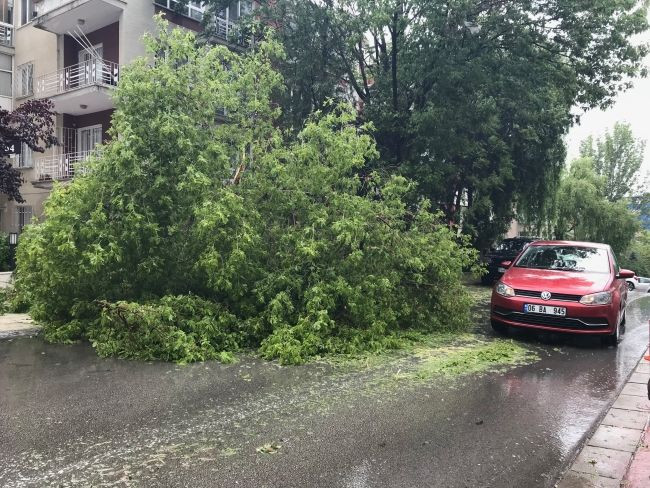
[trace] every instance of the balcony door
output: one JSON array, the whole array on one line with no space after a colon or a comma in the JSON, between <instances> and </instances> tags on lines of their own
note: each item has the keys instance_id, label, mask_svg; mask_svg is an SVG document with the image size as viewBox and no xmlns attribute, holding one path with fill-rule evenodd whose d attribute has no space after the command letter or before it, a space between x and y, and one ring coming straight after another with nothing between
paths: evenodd
<instances>
[{"instance_id":1,"label":"balcony door","mask_svg":"<svg viewBox=\"0 0 650 488\"><path fill-rule=\"evenodd\" d=\"M87 49L79 51L79 73L80 85L85 85L98 82L103 82L103 44L94 45L92 51Z\"/></svg>"},{"instance_id":2,"label":"balcony door","mask_svg":"<svg viewBox=\"0 0 650 488\"><path fill-rule=\"evenodd\" d=\"M79 159L84 159L96 146L102 142L102 125L100 124L77 129L78 130L77 137L77 149Z\"/></svg>"}]
</instances>

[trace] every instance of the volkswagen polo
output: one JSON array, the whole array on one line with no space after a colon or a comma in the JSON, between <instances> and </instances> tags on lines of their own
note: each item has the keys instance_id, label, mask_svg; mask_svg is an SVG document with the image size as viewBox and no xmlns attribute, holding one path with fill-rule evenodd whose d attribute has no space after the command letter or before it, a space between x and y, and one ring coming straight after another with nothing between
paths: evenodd
<instances>
[{"instance_id":1,"label":"volkswagen polo","mask_svg":"<svg viewBox=\"0 0 650 488\"><path fill-rule=\"evenodd\" d=\"M601 335L606 343L616 346L620 341L624 323L627 292L626 279L635 275L632 271L620 269L610 246L596 243L567 241L537 241L532 243L511 262L507 261L502 264L506 271L494 287L491 300L491 326L499 333L505 332L509 326L567 333Z\"/></svg>"}]
</instances>

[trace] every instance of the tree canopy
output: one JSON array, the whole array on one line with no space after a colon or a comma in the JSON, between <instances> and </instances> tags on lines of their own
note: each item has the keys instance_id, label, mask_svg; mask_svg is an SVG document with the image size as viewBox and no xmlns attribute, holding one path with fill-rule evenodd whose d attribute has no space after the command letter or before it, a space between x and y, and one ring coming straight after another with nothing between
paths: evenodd
<instances>
[{"instance_id":1,"label":"tree canopy","mask_svg":"<svg viewBox=\"0 0 650 488\"><path fill-rule=\"evenodd\" d=\"M611 245L615 252L620 253L626 250L639 229L639 224L637 216L631 212L626 201L612 202L607 199L607 179L596 173L592 158L581 158L573 162L567 173L562 177L557 196L557 217L555 231L556 239L571 239L606 243Z\"/></svg>"},{"instance_id":2,"label":"tree canopy","mask_svg":"<svg viewBox=\"0 0 650 488\"><path fill-rule=\"evenodd\" d=\"M639 189L635 185L644 156L645 142L635 138L629 124L617 122L614 127L612 132L607 131L604 136L595 140L592 135L581 143L580 150L581 156L592 158L595 172L605 178L605 196L610 201L618 201L629 195L631 191Z\"/></svg>"},{"instance_id":3,"label":"tree canopy","mask_svg":"<svg viewBox=\"0 0 650 488\"><path fill-rule=\"evenodd\" d=\"M373 122L380 158L369 162L369 168L404 175L418 182L419 192L445 213L449 222L456 223L482 248L506 230L516 208L539 208L548 189L556 186L566 157L562 139L572 122L571 108L607 107L619 91L629 86L631 77L644 73L641 63L647 48L631 44L630 37L647 29L645 3L629 0L533 1L529 0L485 1L449 0L441 3L424 0L277 0L263 1L253 17L265 25L272 25L288 56L279 65L286 88L280 98L285 125L298 129L313 110L327 110L327 99L344 96L359 108L359 122ZM222 0L206 0L216 13L229 2Z\"/></svg>"},{"instance_id":4,"label":"tree canopy","mask_svg":"<svg viewBox=\"0 0 650 488\"><path fill-rule=\"evenodd\" d=\"M52 340L89 339L102 355L187 361L229 357L228 353L247 346L258 347L264 356L294 363L326 352L350 352L395 347L404 331L454 330L468 325L469 299L461 283L462 271L474 267L476 254L429 210L428 202L413 196L413 184L401 175L358 174L378 153L366 126L355 125L355 114L343 106L311 116L295 137L286 135L274 125L280 112L270 99L282 80L271 64L283 56L277 42L260 42L255 49L240 56L224 47L197 46L193 34L177 29L170 32L163 22L156 37L145 38L151 59L139 59L124 69L116 91L111 140L89 164L87 173L64 187L57 187L45 206L45 221L27 228L18 249L16 286L35 318L45 322L46 337Z\"/></svg>"}]
</instances>

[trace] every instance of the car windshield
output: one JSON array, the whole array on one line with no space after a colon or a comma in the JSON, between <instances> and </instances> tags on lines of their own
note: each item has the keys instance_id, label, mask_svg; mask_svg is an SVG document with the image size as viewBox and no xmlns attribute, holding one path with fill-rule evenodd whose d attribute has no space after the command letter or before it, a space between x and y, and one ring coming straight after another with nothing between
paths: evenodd
<instances>
[{"instance_id":1,"label":"car windshield","mask_svg":"<svg viewBox=\"0 0 650 488\"><path fill-rule=\"evenodd\" d=\"M605 273L610 272L608 254L606 249L586 247L580 247L565 245L537 245L528 247L516 263L515 267L567 271Z\"/></svg>"}]
</instances>

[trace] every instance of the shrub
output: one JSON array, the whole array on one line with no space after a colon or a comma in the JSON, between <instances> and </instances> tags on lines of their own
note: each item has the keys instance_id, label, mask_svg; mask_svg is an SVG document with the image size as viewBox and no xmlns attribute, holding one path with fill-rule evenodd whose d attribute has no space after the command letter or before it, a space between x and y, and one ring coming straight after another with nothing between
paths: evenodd
<instances>
[{"instance_id":1,"label":"shrub","mask_svg":"<svg viewBox=\"0 0 650 488\"><path fill-rule=\"evenodd\" d=\"M383 178L375 173L359 176L368 161L378 156L368 127L356 127L354 113L348 108L335 108L328 114L316 114L295 139L278 132L272 124L278 112L269 101L280 80L271 67L271 57L280 54L272 41L259 44L255 52L237 56L223 47L197 47L190 32L160 30L160 38L147 40L151 53L167 52L165 59L140 60L123 73L117 90L112 142L104 147L101 157L89 163L91 171L65 187L57 187L45 206L46 221L27 229L18 248L17 289L31 304L34 317L47 323L46 337L60 342L88 338L101 355L184 362L209 359L232 360L231 352L243 347L259 347L262 356L294 364L321 354L378 350L399 346L402 331L459 330L468 323L469 298L460 283L463 268L474 265L477 255L430 211L427 203L414 198L414 185L402 177ZM230 123L217 124L213 115L226 106Z\"/></svg>"},{"instance_id":2,"label":"shrub","mask_svg":"<svg viewBox=\"0 0 650 488\"><path fill-rule=\"evenodd\" d=\"M0 232L0 272L10 271L12 263L12 250L9 244L8 235L4 233Z\"/></svg>"}]
</instances>

